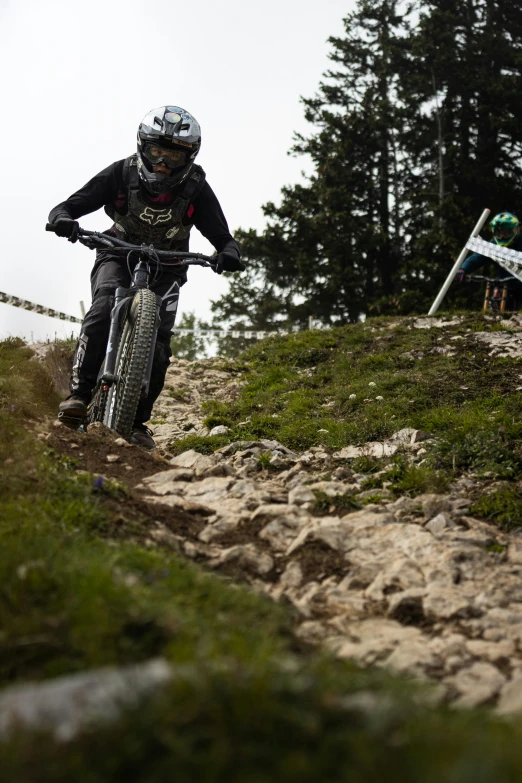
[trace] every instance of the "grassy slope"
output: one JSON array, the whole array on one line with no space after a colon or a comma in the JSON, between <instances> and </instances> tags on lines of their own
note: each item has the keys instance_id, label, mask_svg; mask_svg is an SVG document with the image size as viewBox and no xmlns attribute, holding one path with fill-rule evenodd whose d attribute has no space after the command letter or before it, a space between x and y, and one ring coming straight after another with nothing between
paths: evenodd
<instances>
[{"instance_id":1,"label":"grassy slope","mask_svg":"<svg viewBox=\"0 0 522 783\"><path fill-rule=\"evenodd\" d=\"M292 619L285 610L232 583L207 573L169 552L147 549L131 541L115 544L104 536L112 506L105 502L121 491L110 483L97 490L91 477L78 476L70 463L51 453L22 426L31 416L33 425L56 405L47 376L18 342L0 344L0 458L3 478L0 489L0 684L38 679L106 664L122 664L160 655L187 667L169 690L115 726L93 731L64 747L44 738L21 735L0 746L1 780L22 783L125 781L291 781L297 783L334 780L468 783L518 780L522 771L522 724L499 722L483 712L453 713L442 707L431 709L404 683L379 672L363 672L319 654L297 652L289 631ZM259 345L245 358L251 377L239 403L211 414L233 424L251 415L250 431L239 428L240 435L274 436L297 448L320 442L326 428L330 447L358 441L410 424L433 430L436 413L418 362L394 375L406 347L389 342L382 353L371 340L375 333L356 328L297 336ZM487 387L506 429L505 442L518 443L515 402L506 395L514 364L487 364L502 391ZM459 419L464 443L484 405L478 385L468 410L461 399L441 400L438 408ZM390 421L385 425L381 410L360 400L371 376L385 400ZM393 330L394 340L415 342L416 350L430 335ZM440 434L451 426L437 413ZM455 381L447 380L448 395L454 394ZM436 370L444 377L447 359ZM349 393L358 393L356 406L349 399ZM336 406L325 409L320 405L333 400ZM436 372L428 361L425 372ZM289 407L280 402L284 391ZM303 371L316 366L314 375Z\"/></svg>"},{"instance_id":2,"label":"grassy slope","mask_svg":"<svg viewBox=\"0 0 522 783\"><path fill-rule=\"evenodd\" d=\"M272 437L297 450L320 445L331 451L347 445L381 440L404 427L415 427L436 436L437 443L429 447L429 454L421 466L410 466L401 454L385 462L364 457L355 463L356 469L369 474L367 487L380 487L384 481L398 495L444 490L451 480L469 471L507 482L506 487L481 499L477 511L483 516L497 519L507 527L522 518L522 494L515 482L522 472L522 396L516 389L522 385L520 361L489 356L485 345L459 339L464 333L496 330L500 327L480 315L469 315L461 325L445 329L411 329L412 319L372 319L363 324L325 331L303 332L292 336L264 341L243 355L241 368L246 374L247 383L238 401L230 405L211 400L207 405L209 426L224 424L232 428L229 436L220 439L219 444L240 438ZM188 447L215 448L214 439L189 437L175 444L178 452ZM389 472L373 481L370 475L387 465ZM451 357L437 352L448 344L456 353Z\"/></svg>"}]
</instances>

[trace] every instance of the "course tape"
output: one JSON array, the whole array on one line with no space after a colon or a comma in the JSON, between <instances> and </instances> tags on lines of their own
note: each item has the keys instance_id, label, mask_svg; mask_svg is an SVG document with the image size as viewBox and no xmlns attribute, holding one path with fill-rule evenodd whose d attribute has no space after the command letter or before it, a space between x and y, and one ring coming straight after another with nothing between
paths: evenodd
<instances>
[{"instance_id":1,"label":"course tape","mask_svg":"<svg viewBox=\"0 0 522 783\"><path fill-rule=\"evenodd\" d=\"M19 308L62 320L77 323L81 323L82 319L64 313L29 301L15 296L0 292L0 302L8 304Z\"/></svg>"},{"instance_id":2,"label":"course tape","mask_svg":"<svg viewBox=\"0 0 522 783\"><path fill-rule=\"evenodd\" d=\"M479 237L470 237L466 245L467 248L475 252L488 257L495 261L518 279L522 281L522 253L514 250L491 243Z\"/></svg>"},{"instance_id":3,"label":"course tape","mask_svg":"<svg viewBox=\"0 0 522 783\"><path fill-rule=\"evenodd\" d=\"M8 304L19 308L62 320L81 324L83 319L68 315L62 312L29 301L0 291L0 303ZM175 328L171 331L178 333L195 334L210 334L218 336L237 338L242 337L246 339L262 339L272 334L282 334L287 333L282 331L250 331L230 330L208 329L195 329Z\"/></svg>"},{"instance_id":4,"label":"course tape","mask_svg":"<svg viewBox=\"0 0 522 783\"><path fill-rule=\"evenodd\" d=\"M285 334L288 332L278 331L250 331L228 330L206 329L194 329L174 328L171 332L178 333L191 333L195 334L200 333L205 333L220 336L226 336L234 338L244 337L246 339L262 339L268 336L276 334Z\"/></svg>"}]
</instances>

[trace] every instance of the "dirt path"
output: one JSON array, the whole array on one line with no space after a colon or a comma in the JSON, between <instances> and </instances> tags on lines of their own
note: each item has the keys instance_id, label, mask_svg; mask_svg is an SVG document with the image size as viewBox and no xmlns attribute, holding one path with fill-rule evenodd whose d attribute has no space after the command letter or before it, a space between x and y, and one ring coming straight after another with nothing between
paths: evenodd
<instances>
[{"instance_id":1,"label":"dirt path","mask_svg":"<svg viewBox=\"0 0 522 783\"><path fill-rule=\"evenodd\" d=\"M55 426L50 439L55 446L79 457L82 469L101 472L134 487L136 501L154 520L143 534L150 544L170 546L213 568L243 576L253 587L277 600L286 599L296 608L296 635L305 642L324 645L340 657L440 683L440 696L464 706L488 704L505 713L522 710L522 537L504 535L495 527L469 516L470 496L479 484L472 476L456 481L450 494L392 499L387 491L362 490L363 475L355 473L341 455L331 455L319 447L297 455L275 441L242 441L226 446L209 457L190 450L172 459L168 445L190 433L207 435L200 403L210 397L226 400L237 396L241 380L219 368L214 360L191 363L176 359L170 366L164 391L155 406L153 431L160 450L155 454L147 454L100 430L87 438ZM393 446L413 455L423 447L416 432L400 433ZM347 507L347 495L362 505L354 511Z\"/></svg>"}]
</instances>

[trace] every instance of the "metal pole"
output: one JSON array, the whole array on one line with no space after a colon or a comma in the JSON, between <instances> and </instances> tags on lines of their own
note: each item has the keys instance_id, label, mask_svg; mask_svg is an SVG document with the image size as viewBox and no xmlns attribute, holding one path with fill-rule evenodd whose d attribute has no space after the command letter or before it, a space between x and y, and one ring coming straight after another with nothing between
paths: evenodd
<instances>
[{"instance_id":1,"label":"metal pole","mask_svg":"<svg viewBox=\"0 0 522 783\"><path fill-rule=\"evenodd\" d=\"M82 318L85 318L85 306L83 301L81 300L79 304L80 304L80 307Z\"/></svg>"},{"instance_id":2,"label":"metal pole","mask_svg":"<svg viewBox=\"0 0 522 783\"><path fill-rule=\"evenodd\" d=\"M441 303L456 275L468 253L467 247L464 247L451 270L444 284L432 305L429 311L428 315L433 315L438 309ZM490 209L485 209L469 238L477 236L480 232L490 213Z\"/></svg>"}]
</instances>

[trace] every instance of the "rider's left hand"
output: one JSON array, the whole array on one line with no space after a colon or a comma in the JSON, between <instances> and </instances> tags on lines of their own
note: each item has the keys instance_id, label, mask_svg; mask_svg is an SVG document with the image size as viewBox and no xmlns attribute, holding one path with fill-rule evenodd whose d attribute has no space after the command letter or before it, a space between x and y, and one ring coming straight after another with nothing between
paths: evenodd
<instances>
[{"instance_id":1,"label":"rider's left hand","mask_svg":"<svg viewBox=\"0 0 522 783\"><path fill-rule=\"evenodd\" d=\"M459 269L455 277L455 281L459 283L463 282L466 276L466 274L464 270L463 269Z\"/></svg>"},{"instance_id":2,"label":"rider's left hand","mask_svg":"<svg viewBox=\"0 0 522 783\"><path fill-rule=\"evenodd\" d=\"M241 262L236 254L233 254L227 251L223 251L217 255L214 271L218 274L222 274L223 271L227 271L231 272L238 271L244 271L246 267Z\"/></svg>"}]
</instances>

